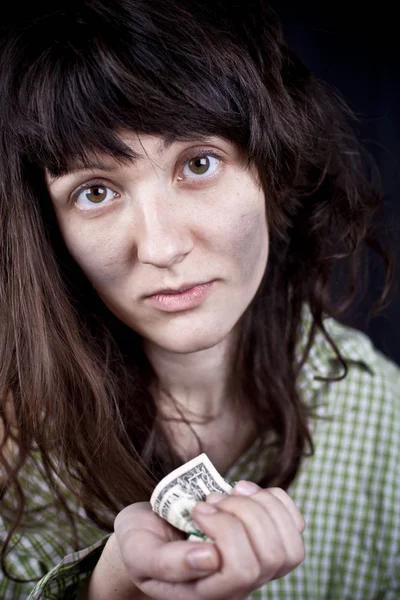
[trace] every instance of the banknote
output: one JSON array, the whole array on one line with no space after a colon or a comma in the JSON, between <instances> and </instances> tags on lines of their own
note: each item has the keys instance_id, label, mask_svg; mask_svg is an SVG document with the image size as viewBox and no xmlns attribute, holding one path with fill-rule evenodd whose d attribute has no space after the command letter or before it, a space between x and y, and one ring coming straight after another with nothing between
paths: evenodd
<instances>
[{"instance_id":1,"label":"banknote","mask_svg":"<svg viewBox=\"0 0 400 600\"><path fill-rule=\"evenodd\" d=\"M208 494L215 493L231 494L233 488L218 472L206 454L202 453L170 473L159 482L152 494L150 501L153 511L172 525L188 534L190 539L209 540L198 528L191 517L196 502L205 500Z\"/></svg>"}]
</instances>

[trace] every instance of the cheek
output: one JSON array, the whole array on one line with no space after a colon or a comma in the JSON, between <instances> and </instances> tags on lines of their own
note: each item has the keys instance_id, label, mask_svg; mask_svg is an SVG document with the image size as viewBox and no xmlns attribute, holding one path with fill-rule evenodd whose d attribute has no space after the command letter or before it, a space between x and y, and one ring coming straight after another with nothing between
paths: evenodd
<instances>
[{"instance_id":1,"label":"cheek","mask_svg":"<svg viewBox=\"0 0 400 600\"><path fill-rule=\"evenodd\" d=\"M268 232L264 204L260 204L258 207L241 214L239 219L230 225L230 233L227 237L226 251L229 252L240 271L242 281L248 281L256 274L257 276L265 270L268 254Z\"/></svg>"},{"instance_id":2,"label":"cheek","mask_svg":"<svg viewBox=\"0 0 400 600\"><path fill-rule=\"evenodd\" d=\"M65 228L62 233L67 247L71 255L80 267L87 277L95 286L112 282L119 278L124 268L125 258L127 252L120 237L107 235L100 232L91 232L90 236L86 231L82 231L78 228L71 233L70 229Z\"/></svg>"},{"instance_id":3,"label":"cheek","mask_svg":"<svg viewBox=\"0 0 400 600\"><path fill-rule=\"evenodd\" d=\"M234 249L234 253L243 266L250 269L266 256L268 245L268 231L264 220L258 215L244 217L241 224L241 228L238 232Z\"/></svg>"}]
</instances>

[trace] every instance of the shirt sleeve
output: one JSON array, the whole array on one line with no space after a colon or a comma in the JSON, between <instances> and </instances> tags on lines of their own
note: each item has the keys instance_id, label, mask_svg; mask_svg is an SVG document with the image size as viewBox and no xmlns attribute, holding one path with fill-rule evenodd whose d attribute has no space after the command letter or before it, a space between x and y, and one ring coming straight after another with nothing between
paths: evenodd
<instances>
[{"instance_id":1,"label":"shirt sleeve","mask_svg":"<svg viewBox=\"0 0 400 600\"><path fill-rule=\"evenodd\" d=\"M320 338L312 350L303 382L313 413L311 424L315 452L304 458L299 474L289 491L302 513L307 524L303 537L306 548L306 560L295 570L282 579L271 582L268 586L268 598L340 598L344 600L398 600L400 596L400 369L374 348L366 336L338 324L330 324L329 330L348 366L347 376L343 378L343 367ZM332 380L324 381L325 376Z\"/></svg>"},{"instance_id":2,"label":"shirt sleeve","mask_svg":"<svg viewBox=\"0 0 400 600\"><path fill-rule=\"evenodd\" d=\"M62 598L65 600L75 600L82 584L89 578L95 567L107 541L111 534L108 534L90 547L68 555L55 567L44 576L37 584L28 596L28 600L53 600Z\"/></svg>"},{"instance_id":3,"label":"shirt sleeve","mask_svg":"<svg viewBox=\"0 0 400 600\"><path fill-rule=\"evenodd\" d=\"M71 544L63 544L59 536L53 536L51 530L47 531L32 531L23 535L14 535L6 556L7 575L1 571L0 580L0 600L8 600L71 599L75 600L82 583L90 577L108 539L111 534L104 535L94 543L84 549L64 555ZM0 516L1 531L5 531L4 522ZM60 521L57 526L62 526Z\"/></svg>"},{"instance_id":4,"label":"shirt sleeve","mask_svg":"<svg viewBox=\"0 0 400 600\"><path fill-rule=\"evenodd\" d=\"M70 598L75 600L81 585L91 574L111 533L100 528L88 518L83 508L66 492L65 499L74 519L76 539L70 522L65 512L57 502L38 468L38 462L33 455L22 468L19 479L25 494L27 504L22 521L8 544L5 557L6 571L0 570L0 600L54 599ZM0 499L0 545L4 541L15 510L12 491L6 491Z\"/></svg>"}]
</instances>

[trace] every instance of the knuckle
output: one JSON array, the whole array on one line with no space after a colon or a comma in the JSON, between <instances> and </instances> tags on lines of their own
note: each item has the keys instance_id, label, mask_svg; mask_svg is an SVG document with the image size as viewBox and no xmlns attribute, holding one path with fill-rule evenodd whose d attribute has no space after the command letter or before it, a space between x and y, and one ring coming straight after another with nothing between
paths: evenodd
<instances>
[{"instance_id":1,"label":"knuckle","mask_svg":"<svg viewBox=\"0 0 400 600\"><path fill-rule=\"evenodd\" d=\"M141 572L142 570L138 564L135 554L131 552L121 551L120 555L121 559L121 564L123 565L126 572L133 581L139 580L142 574Z\"/></svg>"},{"instance_id":2,"label":"knuckle","mask_svg":"<svg viewBox=\"0 0 400 600\"><path fill-rule=\"evenodd\" d=\"M262 573L260 565L253 564L251 565L247 565L243 568L238 576L237 585L242 590L246 590L254 585L254 583L260 579Z\"/></svg>"},{"instance_id":3,"label":"knuckle","mask_svg":"<svg viewBox=\"0 0 400 600\"><path fill-rule=\"evenodd\" d=\"M132 545L132 532L128 529L123 527L115 528L115 536L118 544L119 550L122 554L128 553L130 548Z\"/></svg>"},{"instance_id":4,"label":"knuckle","mask_svg":"<svg viewBox=\"0 0 400 600\"><path fill-rule=\"evenodd\" d=\"M117 530L123 528L126 522L130 517L131 513L131 507L129 506L121 510L116 516L114 520L114 529Z\"/></svg>"},{"instance_id":5,"label":"knuckle","mask_svg":"<svg viewBox=\"0 0 400 600\"><path fill-rule=\"evenodd\" d=\"M270 487L272 488L267 488L265 491L276 498L284 502L284 501L291 500L289 495L281 488L277 487Z\"/></svg>"},{"instance_id":6,"label":"knuckle","mask_svg":"<svg viewBox=\"0 0 400 600\"><path fill-rule=\"evenodd\" d=\"M280 488L269 488L265 489L254 495L258 500L264 507L268 511L274 511L278 507L285 503L283 497L280 493L276 494L274 490ZM279 490L284 494L283 490Z\"/></svg>"},{"instance_id":7,"label":"knuckle","mask_svg":"<svg viewBox=\"0 0 400 600\"><path fill-rule=\"evenodd\" d=\"M243 504L242 503L246 501L244 497L237 495L235 495L231 494L233 495L228 495L224 496L218 504L218 507L226 509L239 506Z\"/></svg>"},{"instance_id":8,"label":"knuckle","mask_svg":"<svg viewBox=\"0 0 400 600\"><path fill-rule=\"evenodd\" d=\"M254 560L244 565L239 574L238 579L238 584L241 588L246 589L250 586L254 584L254 582L258 581L262 573L261 566Z\"/></svg>"},{"instance_id":9,"label":"knuckle","mask_svg":"<svg viewBox=\"0 0 400 600\"><path fill-rule=\"evenodd\" d=\"M171 578L172 573L171 569L171 565L169 563L165 554L162 554L156 558L156 568L157 576L160 580L167 581Z\"/></svg>"},{"instance_id":10,"label":"knuckle","mask_svg":"<svg viewBox=\"0 0 400 600\"><path fill-rule=\"evenodd\" d=\"M135 518L138 514L141 515L145 511L147 507L147 503L143 502L138 502L125 506L116 516L114 522L120 521L124 521L126 518L130 519Z\"/></svg>"},{"instance_id":11,"label":"knuckle","mask_svg":"<svg viewBox=\"0 0 400 600\"><path fill-rule=\"evenodd\" d=\"M283 489L279 488L270 488L266 490L269 494L270 498L274 498L275 502L279 502L290 515L294 522L297 530L302 533L307 525L303 516L293 500Z\"/></svg>"},{"instance_id":12,"label":"knuckle","mask_svg":"<svg viewBox=\"0 0 400 600\"><path fill-rule=\"evenodd\" d=\"M221 500L217 505L220 512L221 518L228 519L235 520L241 520L241 516L243 515L243 511L248 510L249 504L249 500L253 503L252 497L247 496L231 495Z\"/></svg>"},{"instance_id":13,"label":"knuckle","mask_svg":"<svg viewBox=\"0 0 400 600\"><path fill-rule=\"evenodd\" d=\"M300 565L305 559L306 556L305 547L303 543L301 543L296 549L294 553L293 554L292 563L296 566Z\"/></svg>"},{"instance_id":14,"label":"knuckle","mask_svg":"<svg viewBox=\"0 0 400 600\"><path fill-rule=\"evenodd\" d=\"M298 515L299 521L299 525L300 529L299 530L301 534L305 529L306 527L306 522L302 514L299 511Z\"/></svg>"},{"instance_id":15,"label":"knuckle","mask_svg":"<svg viewBox=\"0 0 400 600\"><path fill-rule=\"evenodd\" d=\"M264 570L268 573L273 575L277 572L281 570L282 566L287 562L287 556L285 550L281 547L276 548L272 548L264 562Z\"/></svg>"},{"instance_id":16,"label":"knuckle","mask_svg":"<svg viewBox=\"0 0 400 600\"><path fill-rule=\"evenodd\" d=\"M219 513L219 524L220 528L218 533L221 540L225 540L228 541L233 539L235 535L240 535L240 533L243 529L243 525L240 520L237 516L235 511L230 507L229 511L227 508Z\"/></svg>"}]
</instances>

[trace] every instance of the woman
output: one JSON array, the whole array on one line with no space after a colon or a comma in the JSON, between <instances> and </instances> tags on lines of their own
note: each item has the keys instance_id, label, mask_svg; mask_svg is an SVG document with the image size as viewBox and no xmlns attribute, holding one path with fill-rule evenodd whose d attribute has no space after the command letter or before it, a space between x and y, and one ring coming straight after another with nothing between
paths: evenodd
<instances>
[{"instance_id":1,"label":"woman","mask_svg":"<svg viewBox=\"0 0 400 600\"><path fill-rule=\"evenodd\" d=\"M95 0L38 7L11 18L1 35L1 273L2 505L3 537L1 598L128 598L240 600L244 598L396 598L399 593L400 410L397 392L399 370L373 348L366 336L340 325L331 317L338 313L331 292L332 267L343 257L356 266L382 199L368 176L367 158L350 130L350 112L286 47L277 18L264 2ZM214 543L189 542L151 511L148 498L161 477L204 450L225 479L238 483L230 497L212 496L196 505L193 518Z\"/></svg>"}]
</instances>

